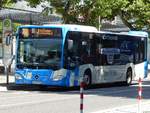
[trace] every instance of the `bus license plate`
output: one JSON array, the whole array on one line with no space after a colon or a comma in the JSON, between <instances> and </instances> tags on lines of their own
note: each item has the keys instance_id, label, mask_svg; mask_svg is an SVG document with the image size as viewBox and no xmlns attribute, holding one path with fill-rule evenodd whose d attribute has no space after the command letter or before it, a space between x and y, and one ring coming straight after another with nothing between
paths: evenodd
<instances>
[{"instance_id":1,"label":"bus license plate","mask_svg":"<svg viewBox=\"0 0 150 113\"><path fill-rule=\"evenodd\" d=\"M39 81L32 81L32 84L43 84Z\"/></svg>"}]
</instances>

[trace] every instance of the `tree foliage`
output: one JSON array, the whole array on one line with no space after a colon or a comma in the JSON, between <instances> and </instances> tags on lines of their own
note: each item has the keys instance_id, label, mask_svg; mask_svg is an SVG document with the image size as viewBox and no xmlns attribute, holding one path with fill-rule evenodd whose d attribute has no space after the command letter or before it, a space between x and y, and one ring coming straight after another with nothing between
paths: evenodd
<instances>
[{"instance_id":1,"label":"tree foliage","mask_svg":"<svg viewBox=\"0 0 150 113\"><path fill-rule=\"evenodd\" d=\"M126 26L127 25L129 28L134 29L140 29L144 27L150 29L150 1L148 0L84 0L84 2L85 3L81 4L80 0L46 0L49 4L51 6L56 10L56 13L61 14L63 19L64 23L76 23L81 24L98 26L98 19L100 15L101 19L108 19L113 20L115 16L119 15ZM44 0L25 0L28 1L31 6L34 7L42 2L46 1Z\"/></svg>"},{"instance_id":2,"label":"tree foliage","mask_svg":"<svg viewBox=\"0 0 150 113\"><path fill-rule=\"evenodd\" d=\"M125 0L121 1L123 0L118 0L120 4L120 7L119 5L115 6L114 6L115 4L112 5L112 16L117 15L119 15L125 24L131 29L141 29L145 27L147 27L147 29L150 29L150 21L149 23L150 17L150 1L148 0ZM114 1L115 3L115 0Z\"/></svg>"},{"instance_id":3,"label":"tree foliage","mask_svg":"<svg viewBox=\"0 0 150 113\"><path fill-rule=\"evenodd\" d=\"M0 9L3 7L9 6L10 5L18 1L16 0L0 0Z\"/></svg>"}]
</instances>

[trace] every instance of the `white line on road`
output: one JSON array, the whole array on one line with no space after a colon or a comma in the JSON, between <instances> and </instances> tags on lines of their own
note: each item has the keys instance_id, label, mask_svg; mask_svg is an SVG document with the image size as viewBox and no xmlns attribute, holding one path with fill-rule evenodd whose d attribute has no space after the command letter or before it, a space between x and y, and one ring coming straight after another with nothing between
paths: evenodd
<instances>
[{"instance_id":1,"label":"white line on road","mask_svg":"<svg viewBox=\"0 0 150 113\"><path fill-rule=\"evenodd\" d=\"M148 86L148 84L146 85L142 84L142 87L150 87L150 83ZM138 84L134 85L131 86L135 87L133 86L138 87Z\"/></svg>"},{"instance_id":2,"label":"white line on road","mask_svg":"<svg viewBox=\"0 0 150 113\"><path fill-rule=\"evenodd\" d=\"M58 93L52 93L54 92L50 93L49 92L47 93L42 93L44 92L40 93L38 91L34 92L36 91L33 92L27 91L17 91L19 92L14 92L8 95L14 96L12 97L9 96L8 98L6 94L5 98L3 97L2 96L4 95L1 96L1 93L0 96L1 97L0 100L1 101L3 101L12 99L16 99L17 98L15 97L20 98L24 97L22 98L27 97L38 97L39 98L41 96L46 96L50 97L50 96L54 97L55 96L56 97L57 96L61 97L59 96L63 96L66 94L61 95L61 93L57 94ZM69 96L71 96L70 94Z\"/></svg>"},{"instance_id":3,"label":"white line on road","mask_svg":"<svg viewBox=\"0 0 150 113\"><path fill-rule=\"evenodd\" d=\"M53 95L51 96L56 95L54 96L58 95L57 96L61 95L61 93L58 94L53 92L52 93L50 92L47 93L43 92L39 94L39 91L34 92L26 91L18 91L16 92L10 93L14 95L12 96L14 97L11 97L0 98L0 101L5 100L12 99L16 99L16 96L14 96L15 95L17 95L17 98L26 97L30 97L35 96L33 97L38 96L44 96L42 95L49 96ZM95 93L104 95L105 94L113 94L118 93L116 94L125 92L129 91L133 91L133 89L129 89L125 90L121 89L121 90L107 92L105 92L109 90L104 91L100 90L101 91L93 90L86 90L84 91L86 96L87 93L88 95L89 96L94 96ZM69 92L65 92L66 94L70 96L71 95L73 94L71 93L77 93L78 92L78 94L75 95L78 95L79 94L79 91L67 91ZM65 95L63 92L62 94ZM25 94L27 95L24 95ZM0 96L1 97L1 94Z\"/></svg>"},{"instance_id":4,"label":"white line on road","mask_svg":"<svg viewBox=\"0 0 150 113\"><path fill-rule=\"evenodd\" d=\"M4 105L0 105L0 109L8 107L12 107L26 105L32 105L30 104L34 105L32 104L38 104L48 102L58 101L62 100L60 101L68 99L72 99L72 97L64 97L62 98L48 99L35 101L32 101L28 102L30 101L27 102L15 103ZM76 98L80 96L76 95Z\"/></svg>"}]
</instances>

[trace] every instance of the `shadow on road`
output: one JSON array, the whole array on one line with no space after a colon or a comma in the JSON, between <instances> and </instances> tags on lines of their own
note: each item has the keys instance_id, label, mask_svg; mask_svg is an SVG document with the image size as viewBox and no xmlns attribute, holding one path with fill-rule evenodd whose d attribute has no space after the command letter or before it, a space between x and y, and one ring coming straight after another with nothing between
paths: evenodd
<instances>
[{"instance_id":1,"label":"shadow on road","mask_svg":"<svg viewBox=\"0 0 150 113\"><path fill-rule=\"evenodd\" d=\"M132 98L137 98L138 96L138 84L137 82L129 86L125 86L125 85L121 83L109 84L102 84L94 85L85 88L84 93L86 95L91 95L104 96L115 97ZM30 91L32 92L37 91L39 93L58 93L71 95L80 94L80 87L73 87L69 88L63 87L56 87L40 85L17 85L13 83L8 84L10 85L4 84L0 84L0 86L4 86L7 87L8 90L13 91L13 90L18 91ZM144 99L150 99L149 90L150 92L150 80L149 82L148 80L143 82L143 91L142 95Z\"/></svg>"},{"instance_id":2,"label":"shadow on road","mask_svg":"<svg viewBox=\"0 0 150 113\"><path fill-rule=\"evenodd\" d=\"M15 90L30 91L43 91L52 92L52 91L56 92L63 91L61 92L74 91L79 91L80 89L80 87L68 87L70 88L66 87L51 86L41 85L17 85L14 83L10 83L8 84L4 83L0 83L0 87L1 86L7 87L8 90ZM98 84L89 86L85 86L85 88L83 89L87 90L94 89L103 88L107 88L118 87L125 86L125 84L121 83L113 83L109 84Z\"/></svg>"}]
</instances>

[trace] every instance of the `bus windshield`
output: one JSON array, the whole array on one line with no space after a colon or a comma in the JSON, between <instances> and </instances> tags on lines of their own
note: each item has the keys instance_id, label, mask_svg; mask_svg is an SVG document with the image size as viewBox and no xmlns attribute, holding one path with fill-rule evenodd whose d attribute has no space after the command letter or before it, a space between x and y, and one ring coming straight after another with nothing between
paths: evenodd
<instances>
[{"instance_id":1,"label":"bus windshield","mask_svg":"<svg viewBox=\"0 0 150 113\"><path fill-rule=\"evenodd\" d=\"M17 59L17 68L34 68L51 69L56 69L60 68L61 55L62 39L61 35L59 33L59 37L57 36L56 38L56 33L54 37L45 34L41 32L42 35L36 35L35 38L33 34L30 38L30 35L26 36L24 35L26 34L20 35L18 44ZM42 36L43 34L43 38Z\"/></svg>"}]
</instances>

